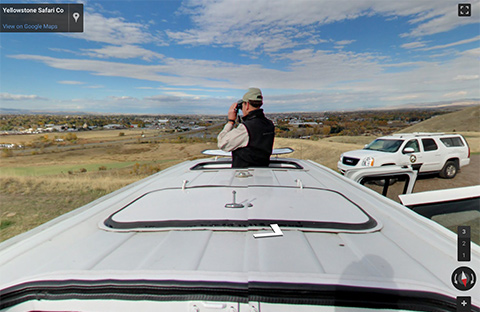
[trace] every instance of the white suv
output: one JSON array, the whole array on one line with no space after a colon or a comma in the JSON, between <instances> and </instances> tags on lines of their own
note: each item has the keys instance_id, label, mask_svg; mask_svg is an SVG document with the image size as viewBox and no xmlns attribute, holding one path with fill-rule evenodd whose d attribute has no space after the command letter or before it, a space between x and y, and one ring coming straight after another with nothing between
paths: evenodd
<instances>
[{"instance_id":1,"label":"white suv","mask_svg":"<svg viewBox=\"0 0 480 312\"><path fill-rule=\"evenodd\" d=\"M390 165L411 165L414 170L418 170L419 173L438 173L442 178L454 178L460 168L470 163L470 149L466 141L462 135L456 134L432 133L402 133L389 136L381 137L366 145L364 149L351 151L342 154L337 166L342 174L352 169Z\"/></svg>"}]
</instances>

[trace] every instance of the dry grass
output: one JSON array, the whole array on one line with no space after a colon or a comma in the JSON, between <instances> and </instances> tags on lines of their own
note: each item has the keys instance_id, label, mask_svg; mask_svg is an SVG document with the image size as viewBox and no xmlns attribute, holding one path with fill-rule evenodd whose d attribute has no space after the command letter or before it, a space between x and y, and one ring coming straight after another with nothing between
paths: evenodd
<instances>
[{"instance_id":1,"label":"dry grass","mask_svg":"<svg viewBox=\"0 0 480 312\"><path fill-rule=\"evenodd\" d=\"M460 111L455 112L438 116L422 122L401 131L404 132L457 132L461 131L480 132L480 104L475 106L469 107Z\"/></svg>"},{"instance_id":2,"label":"dry grass","mask_svg":"<svg viewBox=\"0 0 480 312\"><path fill-rule=\"evenodd\" d=\"M480 132L458 132L464 136L468 143L471 151L471 153L480 153Z\"/></svg>"},{"instance_id":3,"label":"dry grass","mask_svg":"<svg viewBox=\"0 0 480 312\"><path fill-rule=\"evenodd\" d=\"M80 176L62 176L53 178L45 177L0 177L0 190L2 199L1 208L1 213L0 240L4 240L35 227L71 210L82 206L100 197L129 184L139 179L141 177L116 174L109 174L102 176L98 174L89 174Z\"/></svg>"},{"instance_id":4,"label":"dry grass","mask_svg":"<svg viewBox=\"0 0 480 312\"><path fill-rule=\"evenodd\" d=\"M106 142L116 140L123 140L135 138L141 138L142 133L149 137L160 134L158 130L132 129L122 129L120 130L107 130L85 131L73 132L78 138L92 142ZM66 136L67 132L54 132L50 133L35 134L13 135L0 136L0 143L6 143L23 144L35 141L47 136L49 140L57 138L62 138ZM124 133L124 135L120 137L120 133Z\"/></svg>"},{"instance_id":5,"label":"dry grass","mask_svg":"<svg viewBox=\"0 0 480 312\"><path fill-rule=\"evenodd\" d=\"M341 154L342 153L351 150L362 148L367 143L363 143L364 137L361 138L362 143L344 143L337 138L327 138L316 141L295 139L277 138L275 140L275 148L286 147L294 148L295 152L286 156L289 157L303 159L309 159L336 170L337 166L337 162ZM364 139L369 143L372 139ZM344 138L349 141L349 137Z\"/></svg>"},{"instance_id":6,"label":"dry grass","mask_svg":"<svg viewBox=\"0 0 480 312\"><path fill-rule=\"evenodd\" d=\"M0 242L33 228L71 210L82 206L102 196L166 168L186 160L201 157L200 151L217 147L213 143L196 144L183 144L163 143L159 144L139 144L117 145L109 147L33 155L3 158L0 164L0 169L21 167L34 172L41 166L47 172L49 167L53 169L60 166L71 165L80 168L92 166L97 170L89 170L83 173L79 170L75 170L72 174L64 173L22 176L9 174L0 174ZM99 170L105 163L134 163L128 167L111 169L106 166L107 170Z\"/></svg>"}]
</instances>

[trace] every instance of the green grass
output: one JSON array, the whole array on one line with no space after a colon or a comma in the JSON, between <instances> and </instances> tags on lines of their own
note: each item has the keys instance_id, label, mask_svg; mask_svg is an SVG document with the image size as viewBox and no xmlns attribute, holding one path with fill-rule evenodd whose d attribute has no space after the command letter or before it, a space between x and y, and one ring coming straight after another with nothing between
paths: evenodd
<instances>
[{"instance_id":1,"label":"green grass","mask_svg":"<svg viewBox=\"0 0 480 312\"><path fill-rule=\"evenodd\" d=\"M13 221L7 220L2 220L0 223L0 230L2 230L8 227L14 223Z\"/></svg>"}]
</instances>

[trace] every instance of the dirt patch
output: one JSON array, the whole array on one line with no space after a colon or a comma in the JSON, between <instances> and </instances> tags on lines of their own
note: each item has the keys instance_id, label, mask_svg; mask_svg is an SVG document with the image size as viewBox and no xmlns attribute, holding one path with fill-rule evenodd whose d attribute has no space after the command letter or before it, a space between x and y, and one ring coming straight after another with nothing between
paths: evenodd
<instances>
[{"instance_id":1,"label":"dirt patch","mask_svg":"<svg viewBox=\"0 0 480 312\"><path fill-rule=\"evenodd\" d=\"M471 155L470 164L462 168L455 178L451 179L444 179L437 176L439 175L429 175L421 176L418 178L414 188L414 193L433 190L437 190L469 186L480 185L480 154L474 154L476 155Z\"/></svg>"}]
</instances>

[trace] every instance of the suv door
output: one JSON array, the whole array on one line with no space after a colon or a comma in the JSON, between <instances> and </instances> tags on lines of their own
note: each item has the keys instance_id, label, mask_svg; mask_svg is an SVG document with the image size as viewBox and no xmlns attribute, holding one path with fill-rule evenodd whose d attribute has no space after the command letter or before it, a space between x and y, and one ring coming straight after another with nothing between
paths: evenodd
<instances>
[{"instance_id":1,"label":"suv door","mask_svg":"<svg viewBox=\"0 0 480 312\"><path fill-rule=\"evenodd\" d=\"M438 145L433 138L422 138L423 156L423 164L420 169L420 172L438 171L442 169L443 165L441 157L441 153Z\"/></svg>"},{"instance_id":2,"label":"suv door","mask_svg":"<svg viewBox=\"0 0 480 312\"><path fill-rule=\"evenodd\" d=\"M419 170L423 162L423 157L421 152L420 149L419 143L417 139L410 139L405 145L402 150L402 156L403 160L402 163L407 163L411 165L414 170ZM407 153L406 150L407 148L411 148L415 151L412 153Z\"/></svg>"}]
</instances>

